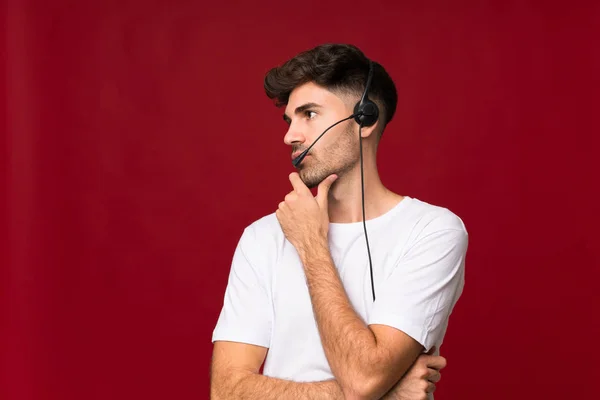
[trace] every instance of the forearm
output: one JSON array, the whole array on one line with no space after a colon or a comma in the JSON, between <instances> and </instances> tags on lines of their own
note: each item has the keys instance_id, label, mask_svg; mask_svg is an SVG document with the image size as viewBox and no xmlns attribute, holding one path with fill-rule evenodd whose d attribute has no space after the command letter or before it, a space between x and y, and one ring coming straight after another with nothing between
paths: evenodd
<instances>
[{"instance_id":1,"label":"forearm","mask_svg":"<svg viewBox=\"0 0 600 400\"><path fill-rule=\"evenodd\" d=\"M213 388L211 395L211 400L238 399L251 400L256 399L264 400L288 398L301 400L302 399L328 399L339 400L344 399L342 390L340 386L335 380L331 380L318 382L295 382L266 376L259 374L246 372L242 373L233 373L229 375L226 382Z\"/></svg>"},{"instance_id":2,"label":"forearm","mask_svg":"<svg viewBox=\"0 0 600 400\"><path fill-rule=\"evenodd\" d=\"M301 257L303 261L315 317L319 330L323 347L332 371L344 391L350 395L356 392L356 384L364 385L369 380L381 375L379 369L380 365L376 337L352 307L332 260L326 244L320 242L312 248L310 253L304 252Z\"/></svg>"}]
</instances>

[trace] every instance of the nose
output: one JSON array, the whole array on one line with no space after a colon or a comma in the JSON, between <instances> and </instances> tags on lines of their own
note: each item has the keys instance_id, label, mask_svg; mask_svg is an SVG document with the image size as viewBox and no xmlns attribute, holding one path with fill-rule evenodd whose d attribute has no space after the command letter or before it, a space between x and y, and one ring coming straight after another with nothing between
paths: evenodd
<instances>
[{"instance_id":1,"label":"nose","mask_svg":"<svg viewBox=\"0 0 600 400\"><path fill-rule=\"evenodd\" d=\"M284 137L284 143L291 146L292 145L300 143L304 143L306 139L306 136L302 130L297 128L299 127L293 123L291 123L287 132Z\"/></svg>"}]
</instances>

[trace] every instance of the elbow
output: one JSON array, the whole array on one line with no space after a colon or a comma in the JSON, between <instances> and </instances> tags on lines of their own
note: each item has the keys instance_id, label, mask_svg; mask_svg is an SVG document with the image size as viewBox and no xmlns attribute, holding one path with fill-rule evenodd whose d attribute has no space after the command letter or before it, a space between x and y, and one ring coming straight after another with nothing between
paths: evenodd
<instances>
[{"instance_id":1,"label":"elbow","mask_svg":"<svg viewBox=\"0 0 600 400\"><path fill-rule=\"evenodd\" d=\"M385 382L373 376L361 376L355 379L354 379L342 386L343 395L345 400L378 400L390 389L385 387Z\"/></svg>"},{"instance_id":2,"label":"elbow","mask_svg":"<svg viewBox=\"0 0 600 400\"><path fill-rule=\"evenodd\" d=\"M372 399L369 397L365 397L359 393L355 391L351 390L344 390L343 392L344 400L363 400Z\"/></svg>"},{"instance_id":3,"label":"elbow","mask_svg":"<svg viewBox=\"0 0 600 400\"><path fill-rule=\"evenodd\" d=\"M343 388L343 399L346 400L366 400L367 398L362 396L360 393L355 390L351 388Z\"/></svg>"}]
</instances>

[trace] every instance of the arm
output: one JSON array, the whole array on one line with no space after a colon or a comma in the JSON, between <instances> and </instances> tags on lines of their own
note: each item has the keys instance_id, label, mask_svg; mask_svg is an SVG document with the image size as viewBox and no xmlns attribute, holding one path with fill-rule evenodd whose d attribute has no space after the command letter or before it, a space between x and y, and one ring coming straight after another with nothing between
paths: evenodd
<instances>
[{"instance_id":1,"label":"arm","mask_svg":"<svg viewBox=\"0 0 600 400\"><path fill-rule=\"evenodd\" d=\"M463 270L467 241L466 231L460 219L448 212L439 213L426 223L417 240L397 262L392 273L379 285L377 299L369 317L369 326L362 321L351 305L330 255L328 245L328 191L338 176L332 174L320 183L316 198L302 181L298 173L294 172L289 177L294 188L279 205L276 215L286 237L296 249L304 267L307 283L316 320L324 350L332 371L340 385L346 398L377 399L386 393L405 373L424 349L429 349L443 337L446 322L462 288Z\"/></svg>"},{"instance_id":2,"label":"arm","mask_svg":"<svg viewBox=\"0 0 600 400\"><path fill-rule=\"evenodd\" d=\"M335 380L319 382L300 383L273 378L259 374L259 370L265 358L267 351L264 347L235 342L215 341L211 367L210 400L235 399L259 399L263 400L276 399L329 399L333 400L344 398L340 387Z\"/></svg>"},{"instance_id":3,"label":"arm","mask_svg":"<svg viewBox=\"0 0 600 400\"><path fill-rule=\"evenodd\" d=\"M267 351L264 347L241 343L222 341L215 341L211 367L210 396L211 400L232 399L262 399L266 400L286 398L297 399L325 399L329 400L344 399L344 395L340 385L334 380L319 382L298 383L264 376L259 374L260 367L264 361ZM435 390L435 383L441 379L440 370L446 366L446 361L444 357L421 354L408 372L382 399L393 399L420 400L426 398L428 392Z\"/></svg>"},{"instance_id":4,"label":"arm","mask_svg":"<svg viewBox=\"0 0 600 400\"><path fill-rule=\"evenodd\" d=\"M251 227L244 230L234 253L224 299L223 306L213 333L213 355L211 366L210 396L212 400L259 399L343 399L340 386L334 380L310 383L298 383L269 377L259 374L260 368L264 361L269 347L272 324L272 302L268 285L270 280L265 269L260 267L265 265L263 254L258 248L255 229Z\"/></svg>"},{"instance_id":5,"label":"arm","mask_svg":"<svg viewBox=\"0 0 600 400\"><path fill-rule=\"evenodd\" d=\"M379 398L400 378L423 350L429 350L444 334L444 326L462 289L464 266L468 237L459 220L453 217L442 217L430 223L428 228L397 263L391 275L378 286L377 299L369 316L369 325L365 324L352 308L330 256L326 239L317 239L309 246L300 247L299 254L304 264L312 302L324 349L333 372L348 398Z\"/></svg>"},{"instance_id":6,"label":"arm","mask_svg":"<svg viewBox=\"0 0 600 400\"><path fill-rule=\"evenodd\" d=\"M423 346L402 331L383 325L367 326L356 313L350 303L330 256L326 242L320 241L312 247L313 251L300 254L304 265L310 294L324 349L332 371L341 384L345 397L349 399L377 399L382 397L407 371L423 350Z\"/></svg>"}]
</instances>

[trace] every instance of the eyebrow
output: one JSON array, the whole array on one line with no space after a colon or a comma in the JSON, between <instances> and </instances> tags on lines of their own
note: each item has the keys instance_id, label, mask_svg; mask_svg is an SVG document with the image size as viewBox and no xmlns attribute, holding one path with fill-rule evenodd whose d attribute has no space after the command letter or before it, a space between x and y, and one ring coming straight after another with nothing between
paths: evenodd
<instances>
[{"instance_id":1,"label":"eyebrow","mask_svg":"<svg viewBox=\"0 0 600 400\"><path fill-rule=\"evenodd\" d=\"M294 114L298 115L310 109L315 108L320 108L324 107L316 103L310 102L299 106L294 110ZM290 117L286 114L284 112L283 116L283 120L289 124L291 121Z\"/></svg>"}]
</instances>

